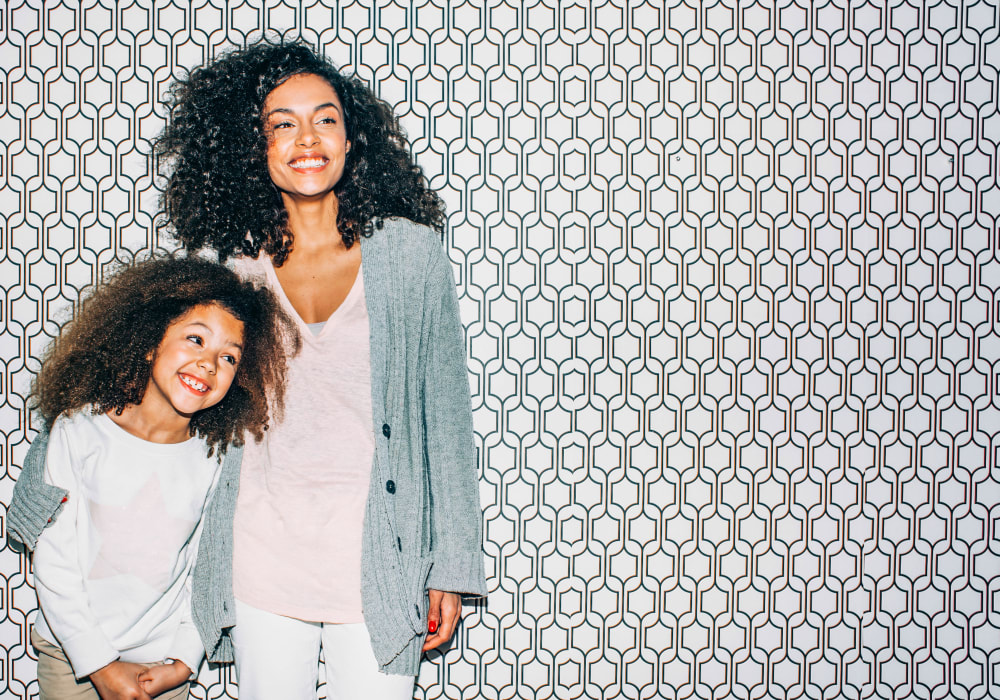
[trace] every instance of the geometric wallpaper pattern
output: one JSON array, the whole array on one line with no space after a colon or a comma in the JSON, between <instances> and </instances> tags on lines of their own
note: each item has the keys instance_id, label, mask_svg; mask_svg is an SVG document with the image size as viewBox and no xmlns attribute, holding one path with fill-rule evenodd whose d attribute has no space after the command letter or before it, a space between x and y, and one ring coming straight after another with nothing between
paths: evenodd
<instances>
[{"instance_id":1,"label":"geometric wallpaper pattern","mask_svg":"<svg viewBox=\"0 0 1000 700\"><path fill-rule=\"evenodd\" d=\"M490 595L468 608L455 645L422 666L416 698L973 698L1000 697L1000 181L1000 29L997 1L773 2L478 0L49 2L12 0L0 10L0 275L1 289L0 503L6 504L32 434L24 401L38 358L81 291L117 261L174 245L158 231L155 169L148 142L165 123L160 98L173 78L222 50L269 34L306 37L396 107L417 158L449 207L446 246L456 272L468 341ZM27 635L36 604L26 559L6 548L0 552L0 696L36 697L35 660ZM192 692L195 698L238 697L231 668L210 668Z\"/></svg>"}]
</instances>

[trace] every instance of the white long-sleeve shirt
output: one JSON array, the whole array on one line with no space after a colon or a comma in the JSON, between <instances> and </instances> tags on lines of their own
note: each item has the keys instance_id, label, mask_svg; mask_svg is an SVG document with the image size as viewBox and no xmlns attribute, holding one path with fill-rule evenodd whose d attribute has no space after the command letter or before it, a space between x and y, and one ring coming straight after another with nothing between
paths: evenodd
<instances>
[{"instance_id":1,"label":"white long-sleeve shirt","mask_svg":"<svg viewBox=\"0 0 1000 700\"><path fill-rule=\"evenodd\" d=\"M40 611L35 622L37 633L64 650L78 679L116 660L155 664L169 658L183 661L195 673L205 652L190 613L190 579L196 558L203 513L220 473L218 458L206 456L206 444L199 438L175 444L152 443L132 435L104 415L93 416L86 410L58 418L52 428L46 458L45 481L70 492L62 512L39 537L33 561Z\"/></svg>"}]
</instances>

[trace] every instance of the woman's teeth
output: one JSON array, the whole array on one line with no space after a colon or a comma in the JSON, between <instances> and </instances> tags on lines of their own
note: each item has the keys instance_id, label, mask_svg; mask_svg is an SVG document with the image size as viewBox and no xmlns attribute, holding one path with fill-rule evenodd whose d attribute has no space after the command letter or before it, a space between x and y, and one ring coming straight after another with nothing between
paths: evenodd
<instances>
[{"instance_id":1,"label":"woman's teeth","mask_svg":"<svg viewBox=\"0 0 1000 700\"><path fill-rule=\"evenodd\" d=\"M290 167L298 169L306 169L322 167L326 163L326 159L316 158L311 158L309 159L300 159L295 161L290 164Z\"/></svg>"}]
</instances>

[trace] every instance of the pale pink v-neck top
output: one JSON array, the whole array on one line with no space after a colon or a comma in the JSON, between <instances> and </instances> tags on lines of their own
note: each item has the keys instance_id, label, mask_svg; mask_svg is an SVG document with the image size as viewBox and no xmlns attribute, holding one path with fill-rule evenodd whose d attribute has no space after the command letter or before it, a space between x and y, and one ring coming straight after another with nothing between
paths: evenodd
<instances>
[{"instance_id":1,"label":"pale pink v-neck top","mask_svg":"<svg viewBox=\"0 0 1000 700\"><path fill-rule=\"evenodd\" d=\"M342 623L363 622L360 573L362 528L374 451L369 342L369 321L360 269L351 291L317 335L313 333L292 306L281 287L270 260L239 259L234 266L241 276L269 286L300 329L303 349L289 364L283 422L272 425L260 444L248 439L244 454L234 527L233 585L236 598L259 609L307 621Z\"/></svg>"}]
</instances>

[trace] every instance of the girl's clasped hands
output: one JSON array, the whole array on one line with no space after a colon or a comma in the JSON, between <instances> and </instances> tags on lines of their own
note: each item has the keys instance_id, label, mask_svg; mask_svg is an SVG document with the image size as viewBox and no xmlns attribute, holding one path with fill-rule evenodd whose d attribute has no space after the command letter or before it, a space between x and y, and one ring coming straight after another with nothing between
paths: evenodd
<instances>
[{"instance_id":1,"label":"girl's clasped hands","mask_svg":"<svg viewBox=\"0 0 1000 700\"><path fill-rule=\"evenodd\" d=\"M191 671L183 662L175 660L171 663L160 664L147 667L141 664L119 661L115 661L90 675L91 680L97 689L103 700L148 700L180 685L189 679Z\"/></svg>"}]
</instances>

